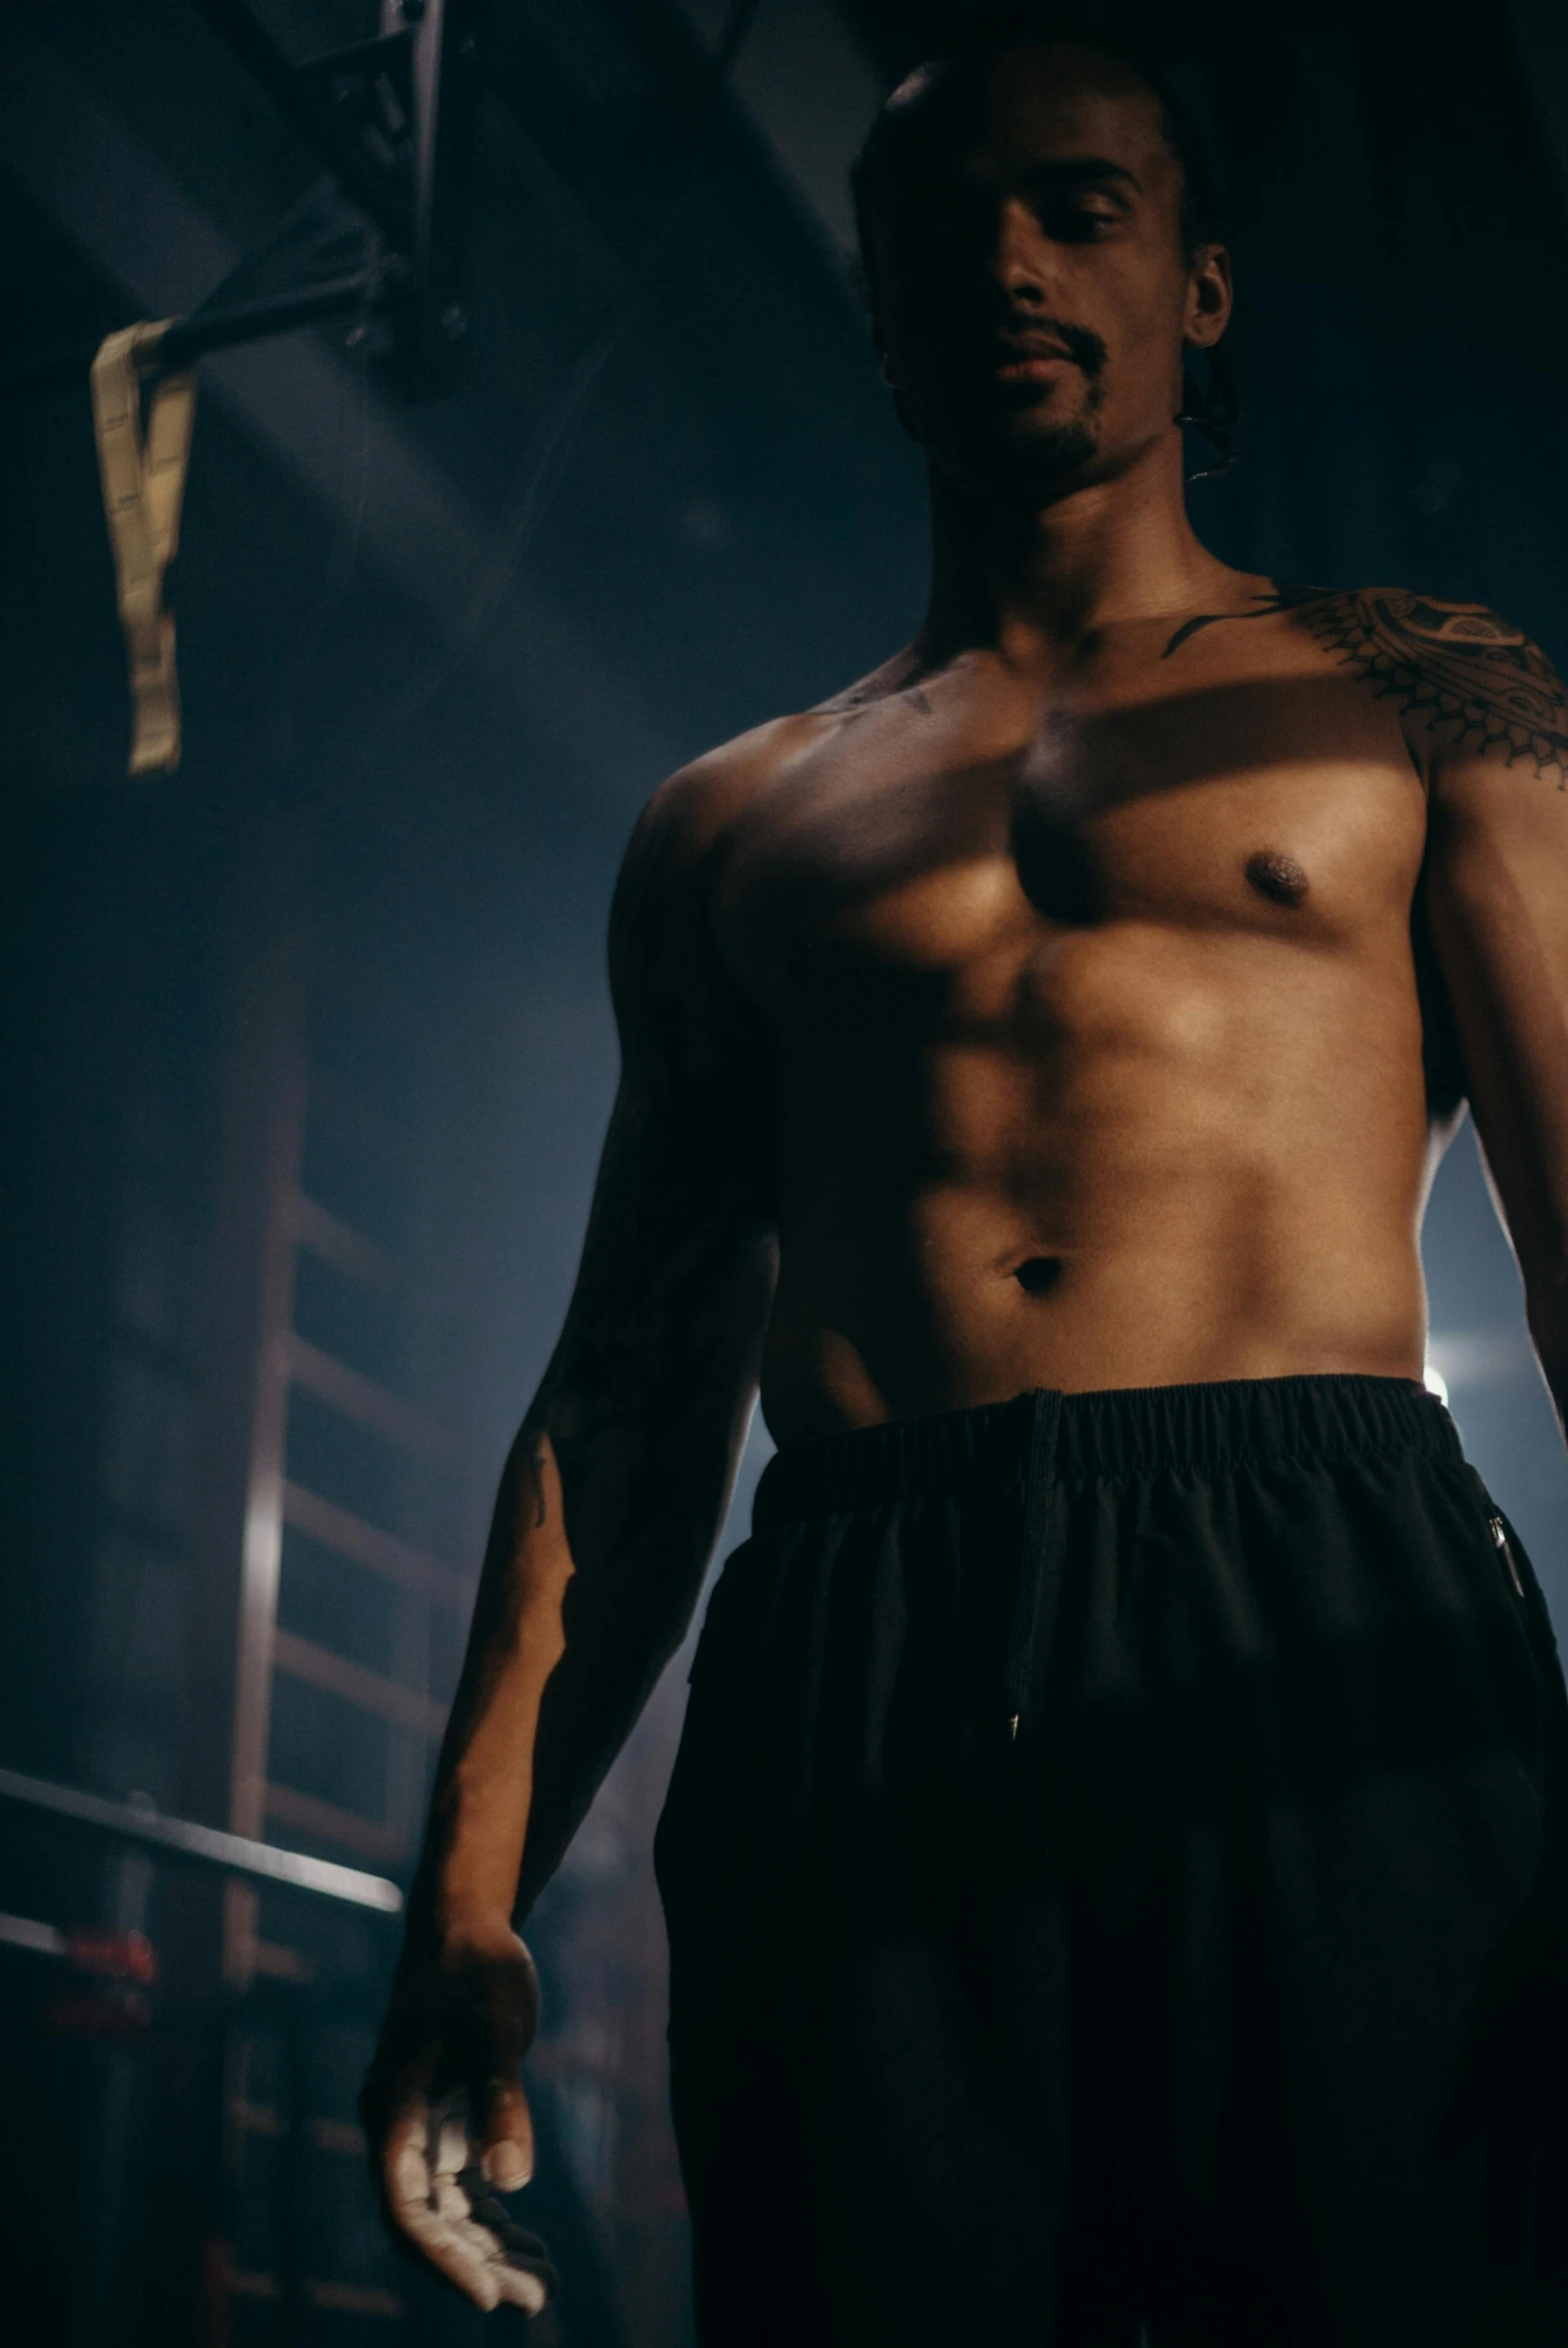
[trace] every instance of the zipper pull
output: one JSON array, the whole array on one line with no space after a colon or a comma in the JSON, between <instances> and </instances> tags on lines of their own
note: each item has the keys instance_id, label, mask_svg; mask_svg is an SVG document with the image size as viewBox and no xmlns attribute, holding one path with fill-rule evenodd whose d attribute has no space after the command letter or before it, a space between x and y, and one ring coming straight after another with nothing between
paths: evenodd
<instances>
[{"instance_id":1,"label":"zipper pull","mask_svg":"<svg viewBox=\"0 0 1568 2348\"><path fill-rule=\"evenodd\" d=\"M1524 1599L1525 1593L1505 1528L1499 1516L1493 1512L1488 1519L1493 1540L1505 1563L1514 1588L1520 1599Z\"/></svg>"}]
</instances>

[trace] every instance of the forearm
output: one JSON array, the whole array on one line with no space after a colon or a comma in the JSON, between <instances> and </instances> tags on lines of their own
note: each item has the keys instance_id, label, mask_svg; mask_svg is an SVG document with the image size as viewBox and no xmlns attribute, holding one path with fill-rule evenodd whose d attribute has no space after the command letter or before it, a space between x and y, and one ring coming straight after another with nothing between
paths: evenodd
<instances>
[{"instance_id":1,"label":"forearm","mask_svg":"<svg viewBox=\"0 0 1568 2348\"><path fill-rule=\"evenodd\" d=\"M1495 1109L1485 1126L1477 1114L1485 1166L1494 1199L1514 1249L1522 1280L1528 1331L1561 1425L1568 1432L1568 1164L1556 1134L1534 1132L1528 1136L1529 1147L1521 1147L1518 1136L1500 1131Z\"/></svg>"},{"instance_id":2,"label":"forearm","mask_svg":"<svg viewBox=\"0 0 1568 2348\"><path fill-rule=\"evenodd\" d=\"M760 1250L730 1291L728 1312L695 1325L698 1342L662 1347L647 1403L632 1421L615 1408L601 1414L569 1395L554 1415L568 1540L579 1567L564 1597L562 1651L542 1696L533 1756L531 1809L516 1896L515 1915L524 1917L551 1875L690 1624L728 1504L757 1389L757 1355L772 1288L772 1253ZM609 1379L606 1390L626 1393L629 1381Z\"/></svg>"},{"instance_id":3,"label":"forearm","mask_svg":"<svg viewBox=\"0 0 1568 2348\"><path fill-rule=\"evenodd\" d=\"M631 1541L578 1572L568 1543L561 1469L548 1435L525 1429L528 1475L510 1472L496 1532L514 1532L481 1605L438 1769L422 1859L410 1905L410 1939L426 1945L481 1939L529 1907L553 1870L689 1622L712 1543L711 1524L693 1521L684 1537L651 1506L649 1527L662 1554L651 1557L644 1541Z\"/></svg>"},{"instance_id":4,"label":"forearm","mask_svg":"<svg viewBox=\"0 0 1568 2348\"><path fill-rule=\"evenodd\" d=\"M1527 1315L1531 1336L1561 1423L1568 1434L1568 1246L1552 1260L1534 1265L1526 1279Z\"/></svg>"},{"instance_id":5,"label":"forearm","mask_svg":"<svg viewBox=\"0 0 1568 2348\"><path fill-rule=\"evenodd\" d=\"M480 1936L510 1914L531 1800L533 1753L541 1696L564 1647L563 1607L574 1564L565 1535L559 1471L548 1436L526 1421L509 1457L497 1500L465 1661L439 1758L423 1850L409 1904L407 1942L412 1952Z\"/></svg>"},{"instance_id":6,"label":"forearm","mask_svg":"<svg viewBox=\"0 0 1568 2348\"><path fill-rule=\"evenodd\" d=\"M702 1315L698 1349L674 1346L642 1374L567 1340L513 1448L498 1498L467 1658L438 1768L426 1844L411 1904L410 1937L480 1935L527 1911L550 1876L690 1622L723 1517L756 1391L756 1354L772 1278L771 1258L764 1249L730 1289L725 1313Z\"/></svg>"},{"instance_id":7,"label":"forearm","mask_svg":"<svg viewBox=\"0 0 1568 2348\"><path fill-rule=\"evenodd\" d=\"M561 1600L571 1560L520 1542L503 1555L503 1513L514 1516L519 1496L519 1445L515 1445L504 1475L462 1671L441 1745L419 1859L407 1899L399 1972L414 1979L478 1942L507 1912L527 1818L530 1762L540 1694L560 1649Z\"/></svg>"}]
</instances>

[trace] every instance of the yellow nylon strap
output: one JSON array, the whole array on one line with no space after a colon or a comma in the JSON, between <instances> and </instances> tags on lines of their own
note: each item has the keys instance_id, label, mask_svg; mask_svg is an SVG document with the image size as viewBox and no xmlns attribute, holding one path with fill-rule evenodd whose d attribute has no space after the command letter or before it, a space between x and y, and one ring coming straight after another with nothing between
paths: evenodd
<instances>
[{"instance_id":1,"label":"yellow nylon strap","mask_svg":"<svg viewBox=\"0 0 1568 2348\"><path fill-rule=\"evenodd\" d=\"M156 369L157 351L171 321L133 325L108 336L94 359L91 376L95 434L106 516L116 568L118 607L128 653L132 714L129 775L174 771L180 760L181 726L173 615L162 608L166 568L176 551L195 406L195 373L188 369L163 377L151 394L145 438L141 418L141 380Z\"/></svg>"}]
</instances>

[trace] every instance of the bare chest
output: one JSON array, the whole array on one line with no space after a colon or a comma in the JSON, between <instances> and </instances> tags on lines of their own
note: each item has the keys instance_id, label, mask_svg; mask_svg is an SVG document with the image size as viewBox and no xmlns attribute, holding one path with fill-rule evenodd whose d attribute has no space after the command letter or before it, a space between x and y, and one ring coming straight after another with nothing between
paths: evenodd
<instances>
[{"instance_id":1,"label":"bare chest","mask_svg":"<svg viewBox=\"0 0 1568 2348\"><path fill-rule=\"evenodd\" d=\"M1151 940L1224 957L1238 943L1346 957L1404 940L1424 848L1425 797L1394 722L1351 683L1285 679L1075 711L1006 701L923 711L906 696L833 726L749 809L725 847L716 908L723 952L746 990L781 1028L871 1013L948 1021L1049 989L1053 974L1111 958L1146 969Z\"/></svg>"}]
</instances>

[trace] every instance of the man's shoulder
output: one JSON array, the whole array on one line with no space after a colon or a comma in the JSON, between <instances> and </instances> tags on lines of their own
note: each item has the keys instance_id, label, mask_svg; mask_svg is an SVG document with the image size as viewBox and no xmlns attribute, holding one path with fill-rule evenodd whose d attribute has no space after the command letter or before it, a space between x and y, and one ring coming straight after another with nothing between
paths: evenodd
<instances>
[{"instance_id":1,"label":"man's shoulder","mask_svg":"<svg viewBox=\"0 0 1568 2348\"><path fill-rule=\"evenodd\" d=\"M1346 591L1300 590L1291 595L1299 620L1326 653L1395 707L1406 730L1437 762L1458 755L1508 765L1522 764L1557 781L1568 779L1568 694L1553 664L1522 628L1483 603L1431 596L1407 588L1369 587Z\"/></svg>"},{"instance_id":2,"label":"man's shoulder","mask_svg":"<svg viewBox=\"0 0 1568 2348\"><path fill-rule=\"evenodd\" d=\"M745 813L797 758L814 745L824 730L821 718L813 711L772 719L708 751L675 772L658 787L644 810L641 827L658 836L667 849L680 857L703 854L737 818Z\"/></svg>"},{"instance_id":3,"label":"man's shoulder","mask_svg":"<svg viewBox=\"0 0 1568 2348\"><path fill-rule=\"evenodd\" d=\"M806 713L770 720L701 755L666 778L643 807L626 850L611 914L612 963L628 953L641 953L690 927L693 915L705 902L716 853L788 769L828 728L831 722Z\"/></svg>"},{"instance_id":4,"label":"man's shoulder","mask_svg":"<svg viewBox=\"0 0 1568 2348\"><path fill-rule=\"evenodd\" d=\"M1528 652L1543 659L1523 629L1481 602L1434 596L1404 587L1370 586L1346 590L1299 588L1280 591L1281 599L1299 608L1301 619L1320 639L1354 657L1390 665L1401 661L1412 668L1439 665L1445 660L1513 667L1517 653Z\"/></svg>"},{"instance_id":5,"label":"man's shoulder","mask_svg":"<svg viewBox=\"0 0 1568 2348\"><path fill-rule=\"evenodd\" d=\"M704 855L738 819L744 818L804 758L837 732L843 721L900 691L915 663L907 648L864 677L803 711L774 718L710 750L669 777L646 804L638 831L679 865Z\"/></svg>"}]
</instances>

